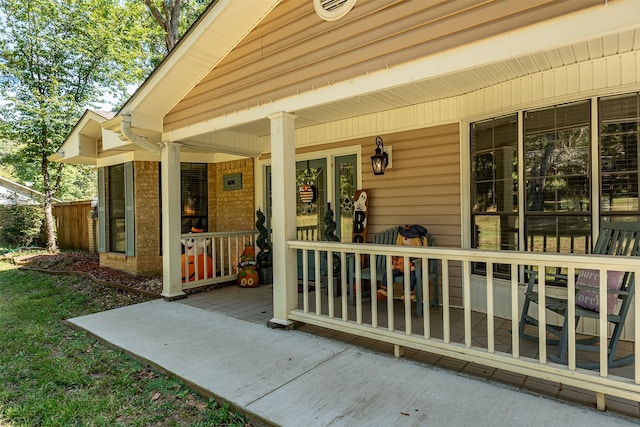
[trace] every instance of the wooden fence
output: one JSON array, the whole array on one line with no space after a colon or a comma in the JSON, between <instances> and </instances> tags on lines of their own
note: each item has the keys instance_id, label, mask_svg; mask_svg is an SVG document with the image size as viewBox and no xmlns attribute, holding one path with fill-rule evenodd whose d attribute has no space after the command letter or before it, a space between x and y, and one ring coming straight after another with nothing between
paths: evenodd
<instances>
[{"instance_id":1,"label":"wooden fence","mask_svg":"<svg viewBox=\"0 0 640 427\"><path fill-rule=\"evenodd\" d=\"M53 213L55 218L57 233L57 240L59 249L78 250L92 252L96 252L96 245L91 243L95 242L95 236L97 221L90 220L91 210L91 201L75 201L71 202L54 203L53 208Z\"/></svg>"}]
</instances>

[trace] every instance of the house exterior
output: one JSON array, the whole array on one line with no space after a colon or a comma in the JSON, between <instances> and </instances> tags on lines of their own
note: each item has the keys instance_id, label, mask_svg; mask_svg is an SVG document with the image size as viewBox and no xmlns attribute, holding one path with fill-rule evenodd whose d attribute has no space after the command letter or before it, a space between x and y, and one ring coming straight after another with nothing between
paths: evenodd
<instances>
[{"instance_id":1,"label":"house exterior","mask_svg":"<svg viewBox=\"0 0 640 427\"><path fill-rule=\"evenodd\" d=\"M410 328L399 332L362 321L362 295L356 295L357 317L351 318L331 304L328 314L320 311L320 297L297 304L298 264L327 250L339 253L343 295L347 292L345 259L351 254L390 256L389 249L351 243L354 190L368 190L367 242L372 235L399 224L423 224L435 239L435 248L392 248L393 254L436 259L440 262L444 323L450 306L463 307L470 325L472 310L486 313L488 318L517 319L522 268L527 265L609 268L640 272L637 260L605 260L586 256L603 220L638 222L638 133L640 116L640 4L637 0L525 1L495 1L286 0L214 1L179 44L113 118L98 120L91 137L98 147L91 158L100 171L102 235L101 262L146 272L162 267L165 299L183 298L180 243L192 222L187 222L184 194L185 166L207 165L208 212L202 215L211 233L251 230L256 208L265 210L273 244L274 325L303 321L407 346L463 358L589 389L640 401L640 388L614 379L603 366L596 381L572 367L547 365L543 340L539 362L519 357L517 335L507 353L496 349L490 331L487 346L477 349L469 334L457 345L448 337L434 341L427 330L417 338ZM339 243L305 242L299 233L307 227L318 228L329 204L337 217ZM384 175L374 175L370 164L379 136L391 161ZM114 175L124 184L121 215L106 204ZM633 309L627 324L626 339L638 342ZM585 333L598 325L581 325ZM242 189L234 189L240 174Z\"/></svg>"}]
</instances>

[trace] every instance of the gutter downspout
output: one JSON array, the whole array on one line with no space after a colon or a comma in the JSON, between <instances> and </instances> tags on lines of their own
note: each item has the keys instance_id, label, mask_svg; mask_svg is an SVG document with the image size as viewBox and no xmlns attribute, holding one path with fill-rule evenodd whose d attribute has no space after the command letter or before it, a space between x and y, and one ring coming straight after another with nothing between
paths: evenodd
<instances>
[{"instance_id":1,"label":"gutter downspout","mask_svg":"<svg viewBox=\"0 0 640 427\"><path fill-rule=\"evenodd\" d=\"M127 115L122 115L121 127L121 131L123 135L133 143L148 151L159 153L162 149L162 145L160 144L155 145L147 140L146 138L136 134L131 130L131 114Z\"/></svg>"}]
</instances>

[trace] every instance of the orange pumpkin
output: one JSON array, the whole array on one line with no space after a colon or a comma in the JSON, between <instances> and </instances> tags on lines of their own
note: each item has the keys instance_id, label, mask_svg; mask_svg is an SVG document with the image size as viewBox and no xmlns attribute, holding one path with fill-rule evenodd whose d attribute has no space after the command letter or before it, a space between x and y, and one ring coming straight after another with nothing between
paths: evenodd
<instances>
[{"instance_id":1,"label":"orange pumpkin","mask_svg":"<svg viewBox=\"0 0 640 427\"><path fill-rule=\"evenodd\" d=\"M196 257L192 255L182 254L182 282L189 282L213 277L213 262L211 258L207 256L205 261L204 253L197 256L197 275L196 272ZM206 264L206 275L205 272L205 262ZM186 274L188 270L188 277Z\"/></svg>"}]
</instances>

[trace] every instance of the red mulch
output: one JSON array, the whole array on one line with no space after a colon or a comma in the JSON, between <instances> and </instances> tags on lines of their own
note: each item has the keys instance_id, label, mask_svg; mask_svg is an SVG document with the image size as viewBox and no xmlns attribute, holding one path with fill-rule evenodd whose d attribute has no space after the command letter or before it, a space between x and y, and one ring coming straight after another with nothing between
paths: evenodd
<instances>
[{"instance_id":1,"label":"red mulch","mask_svg":"<svg viewBox=\"0 0 640 427\"><path fill-rule=\"evenodd\" d=\"M99 266L99 256L95 254L80 252L61 252L54 254L47 254L29 255L14 259L16 263L24 267L53 272L73 272L88 273L96 279L106 282L117 284L137 290L157 295L160 295L162 291L162 277L148 277L136 276L117 269Z\"/></svg>"},{"instance_id":2,"label":"red mulch","mask_svg":"<svg viewBox=\"0 0 640 427\"><path fill-rule=\"evenodd\" d=\"M138 276L116 269L100 266L98 254L82 252L60 252L52 254L41 254L28 255L14 258L15 263L21 266L48 272L70 272L87 273L99 281L107 282L137 291L160 296L162 292L162 276L148 277ZM191 294L219 288L233 284L231 282L211 285L185 290L186 294Z\"/></svg>"}]
</instances>

